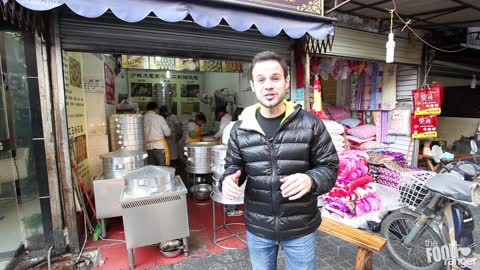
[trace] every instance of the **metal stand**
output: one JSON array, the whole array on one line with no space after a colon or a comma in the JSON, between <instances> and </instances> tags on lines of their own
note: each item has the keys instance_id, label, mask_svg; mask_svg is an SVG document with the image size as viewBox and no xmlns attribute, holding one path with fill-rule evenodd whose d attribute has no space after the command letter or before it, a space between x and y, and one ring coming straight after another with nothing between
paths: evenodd
<instances>
[{"instance_id":1,"label":"metal stand","mask_svg":"<svg viewBox=\"0 0 480 270\"><path fill-rule=\"evenodd\" d=\"M129 265L129 269L132 270L135 268L135 264L134 253L133 249L127 249Z\"/></svg>"},{"instance_id":2,"label":"metal stand","mask_svg":"<svg viewBox=\"0 0 480 270\"><path fill-rule=\"evenodd\" d=\"M100 220L101 224L101 234L102 238L106 238L107 237L107 233L105 219L102 219Z\"/></svg>"},{"instance_id":3,"label":"metal stand","mask_svg":"<svg viewBox=\"0 0 480 270\"><path fill-rule=\"evenodd\" d=\"M241 234L245 234L247 232L245 231L244 231L237 233L233 231L230 227L230 226L234 225L241 226L245 226L245 224L243 223L228 223L226 222L225 213L225 207L223 203L222 206L223 224L217 227L216 222L216 212L215 201L212 197L212 214L213 218L212 229L212 240L214 244L224 249L228 249L230 250L235 249L237 248L227 247L218 243L222 241L230 238L235 237L242 242L246 244L246 240L244 240L241 236ZM226 237L217 238L216 231L222 228L226 228L225 229L230 232L230 235L224 236Z\"/></svg>"},{"instance_id":4,"label":"metal stand","mask_svg":"<svg viewBox=\"0 0 480 270\"><path fill-rule=\"evenodd\" d=\"M199 174L192 172L190 172L187 170L188 175L187 176L188 194L190 194L192 201L193 204L201 206L210 205L210 202L207 200L210 200L210 198L206 200L198 200L196 195L195 192L191 193L190 190L191 187L195 187L197 184L195 181L197 175L211 175L209 174ZM210 184L211 181L207 180L210 178L206 177L207 181L204 183L209 184ZM193 181L192 179L193 177Z\"/></svg>"}]
</instances>

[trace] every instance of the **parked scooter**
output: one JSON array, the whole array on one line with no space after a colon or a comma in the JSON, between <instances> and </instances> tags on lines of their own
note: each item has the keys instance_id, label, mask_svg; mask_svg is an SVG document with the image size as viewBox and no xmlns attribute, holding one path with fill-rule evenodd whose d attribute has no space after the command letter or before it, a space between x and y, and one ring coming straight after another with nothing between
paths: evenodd
<instances>
[{"instance_id":1,"label":"parked scooter","mask_svg":"<svg viewBox=\"0 0 480 270\"><path fill-rule=\"evenodd\" d=\"M434 161L442 166L442 172L436 175L432 172L415 172L402 175L402 180L399 187L401 200L409 207L402 208L389 215L383 220L381 232L387 241L386 247L391 258L398 264L405 269L467 269L476 263L476 259L472 255L475 244L473 240L473 233L474 223L472 215L466 205L477 207L480 205L480 185L472 179L478 178L480 171L478 164L466 163L458 165L452 164L449 168L441 160L443 153L440 147L434 146L432 150ZM476 161L477 146L473 141L472 146L472 155ZM419 180L420 175L427 176L425 181Z\"/></svg>"}]
</instances>

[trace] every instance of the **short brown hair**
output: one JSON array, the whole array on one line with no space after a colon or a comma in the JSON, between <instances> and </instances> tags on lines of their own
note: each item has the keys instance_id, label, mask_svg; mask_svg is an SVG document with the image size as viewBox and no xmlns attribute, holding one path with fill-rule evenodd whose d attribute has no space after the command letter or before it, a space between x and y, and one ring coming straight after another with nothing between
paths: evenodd
<instances>
[{"instance_id":1,"label":"short brown hair","mask_svg":"<svg viewBox=\"0 0 480 270\"><path fill-rule=\"evenodd\" d=\"M253 69L256 64L260 62L271 61L269 60L277 61L280 65L282 68L284 73L284 77L286 78L288 73L288 66L284 58L278 54L274 52L270 51L264 51L255 55L252 60L249 70L250 81L251 80L253 80Z\"/></svg>"}]
</instances>

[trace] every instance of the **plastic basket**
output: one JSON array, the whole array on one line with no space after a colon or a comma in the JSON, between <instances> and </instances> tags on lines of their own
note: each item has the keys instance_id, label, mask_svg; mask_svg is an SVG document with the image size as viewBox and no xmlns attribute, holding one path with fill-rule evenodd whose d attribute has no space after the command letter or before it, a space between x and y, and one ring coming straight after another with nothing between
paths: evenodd
<instances>
[{"instance_id":1,"label":"plastic basket","mask_svg":"<svg viewBox=\"0 0 480 270\"><path fill-rule=\"evenodd\" d=\"M414 172L409 172L401 173L400 180L398 188L400 193L400 202L406 205L414 210L423 206L428 202L432 195L430 191L425 185L425 181L430 178L437 174L429 171L416 171Z\"/></svg>"}]
</instances>

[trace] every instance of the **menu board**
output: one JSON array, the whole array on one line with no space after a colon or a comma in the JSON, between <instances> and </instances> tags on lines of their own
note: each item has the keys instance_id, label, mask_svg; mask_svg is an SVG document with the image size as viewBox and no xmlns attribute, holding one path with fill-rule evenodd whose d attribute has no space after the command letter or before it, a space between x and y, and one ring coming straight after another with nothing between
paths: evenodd
<instances>
[{"instance_id":1,"label":"menu board","mask_svg":"<svg viewBox=\"0 0 480 270\"><path fill-rule=\"evenodd\" d=\"M226 61L222 61L222 71L225 72L233 72L240 73L243 71L243 67L241 62Z\"/></svg>"},{"instance_id":2,"label":"menu board","mask_svg":"<svg viewBox=\"0 0 480 270\"><path fill-rule=\"evenodd\" d=\"M71 157L77 165L79 174L83 181L87 184L87 188L90 189L90 176L87 145L87 138L86 134L87 130L85 98L85 92L82 87L83 75L83 62L82 53L74 52L68 52L64 51L63 54L65 94L66 103L67 121L68 132ZM73 177L77 177L74 173Z\"/></svg>"},{"instance_id":3,"label":"menu board","mask_svg":"<svg viewBox=\"0 0 480 270\"><path fill-rule=\"evenodd\" d=\"M196 98L200 92L200 74L195 72L178 72L172 71L169 79L167 78L166 71L152 70L128 70L127 72L129 89L129 95L132 100L138 103L141 109L149 102L156 101L157 92L165 90L171 95L173 102L177 97L184 98Z\"/></svg>"},{"instance_id":4,"label":"menu board","mask_svg":"<svg viewBox=\"0 0 480 270\"><path fill-rule=\"evenodd\" d=\"M122 62L122 68L126 68L143 69L148 69L150 64L149 62L149 58L148 56L128 55L122 55L122 59L121 64Z\"/></svg>"},{"instance_id":5,"label":"menu board","mask_svg":"<svg viewBox=\"0 0 480 270\"><path fill-rule=\"evenodd\" d=\"M176 66L175 58L164 57L156 56L151 56L150 59L150 69L170 70L175 70Z\"/></svg>"},{"instance_id":6,"label":"menu board","mask_svg":"<svg viewBox=\"0 0 480 270\"><path fill-rule=\"evenodd\" d=\"M199 71L199 61L195 59L187 58L176 58L176 66L175 70L178 71Z\"/></svg>"},{"instance_id":7,"label":"menu board","mask_svg":"<svg viewBox=\"0 0 480 270\"><path fill-rule=\"evenodd\" d=\"M221 72L222 70L222 61L218 60L200 60L200 71L205 72Z\"/></svg>"}]
</instances>

